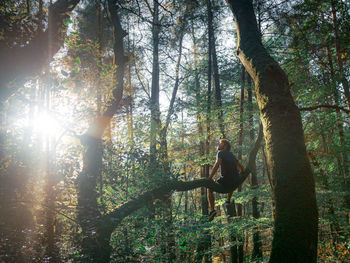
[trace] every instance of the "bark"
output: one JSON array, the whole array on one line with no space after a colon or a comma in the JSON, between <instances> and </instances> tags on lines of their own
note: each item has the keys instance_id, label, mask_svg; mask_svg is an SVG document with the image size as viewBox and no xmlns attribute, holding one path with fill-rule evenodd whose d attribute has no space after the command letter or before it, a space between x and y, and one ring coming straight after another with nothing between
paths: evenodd
<instances>
[{"instance_id":1,"label":"bark","mask_svg":"<svg viewBox=\"0 0 350 263\"><path fill-rule=\"evenodd\" d=\"M222 103L221 94L220 83L218 66L215 42L215 36L213 26L213 15L211 3L211 0L207 0L208 25L208 38L210 43L212 59L212 63L215 91L215 110L216 116L218 120L220 135L221 138L226 138L225 133L223 117Z\"/></svg>"},{"instance_id":2,"label":"bark","mask_svg":"<svg viewBox=\"0 0 350 263\"><path fill-rule=\"evenodd\" d=\"M248 76L248 107L249 117L250 135L250 139L251 143L253 141L255 136L254 131L253 109L252 90L251 80ZM257 227L253 229L254 233L253 234L253 249L252 258L254 259L261 258L262 256L261 244L259 231L258 227ZM257 189L259 187L256 168L256 162L254 162L251 171L252 171L251 176L251 184L253 189ZM258 207L258 197L254 196L252 200L252 214L255 219L261 218L260 217L260 215ZM257 136L262 136L262 125L260 125L259 128L259 135Z\"/></svg>"},{"instance_id":3,"label":"bark","mask_svg":"<svg viewBox=\"0 0 350 263\"><path fill-rule=\"evenodd\" d=\"M240 103L239 130L239 135L238 144L239 148L238 155L238 161L242 161L243 150L244 128L244 111L245 93L246 75L246 71L243 65L242 64L241 75L241 92ZM242 235L238 233L237 240L239 242L238 247L238 252L237 259L239 263L243 262L243 244ZM243 208L242 204L237 204L237 215L242 217L243 213ZM241 190L241 185L238 189L239 193Z\"/></svg>"},{"instance_id":4,"label":"bark","mask_svg":"<svg viewBox=\"0 0 350 263\"><path fill-rule=\"evenodd\" d=\"M232 231L230 235L230 242L232 243L230 247L231 263L237 263L238 261L238 253L237 240L237 236L235 232L236 231ZM237 215L236 207L234 200L232 200L230 205L227 206L227 212L229 216L229 223L232 219L230 218L238 216Z\"/></svg>"},{"instance_id":5,"label":"bark","mask_svg":"<svg viewBox=\"0 0 350 263\"><path fill-rule=\"evenodd\" d=\"M200 79L199 74L197 41L195 37L194 31L193 20L191 29L194 48L194 54L195 88L196 112L197 123L197 127L199 136L199 152L201 158L205 158L205 151L206 143L204 139L204 134L203 123L204 119L202 116L202 108L200 86ZM209 233L203 233L203 238L199 243L197 247L198 252L196 256L196 262L202 262L203 258L203 252L208 251L211 245L211 237ZM203 217L208 217L208 207L207 192L205 187L201 187L201 210ZM200 164L200 179L208 178L208 173L209 169L206 165ZM209 255L204 255L204 262L209 262Z\"/></svg>"},{"instance_id":6,"label":"bark","mask_svg":"<svg viewBox=\"0 0 350 263\"><path fill-rule=\"evenodd\" d=\"M56 204L57 192L55 188L56 184L55 175L55 161L56 151L55 146L56 142L50 135L46 135L45 141L46 149L46 163L45 202L46 209L45 210L45 258L47 258L50 263L60 262L57 244L57 238L58 236L56 230L56 209L55 211ZM45 110L50 113L51 107L51 99L50 95L51 91L51 79L49 79L46 86L45 91Z\"/></svg>"},{"instance_id":7,"label":"bark","mask_svg":"<svg viewBox=\"0 0 350 263\"><path fill-rule=\"evenodd\" d=\"M290 88L287 77L276 61L270 56L262 44L251 1L241 0L226 0L235 17L238 38L237 49L237 55L254 81L256 95L264 130L264 137L266 142L268 162L272 178L275 203L275 213L274 232L270 262L316 262L317 254L318 213L316 204L314 179L306 151L300 113L294 102L290 92Z\"/></svg>"},{"instance_id":8,"label":"bark","mask_svg":"<svg viewBox=\"0 0 350 263\"><path fill-rule=\"evenodd\" d=\"M102 161L102 153L101 140L103 133L111 119L122 104L124 70L127 58L124 54L123 38L126 36L126 32L122 29L118 13L117 0L108 0L108 7L109 15L113 25L114 45L114 53L117 69L115 73L115 83L116 87L113 91L113 97L109 103L104 113L96 118L91 124L86 134L81 137L81 142L85 147L85 151L83 157L83 171L79 174L78 181L78 222L82 229L81 257L76 259L76 261L87 262L109 262L111 249L109 241L112 230L107 228L101 220L101 216L97 201L98 196L96 191L97 179L101 171Z\"/></svg>"},{"instance_id":9,"label":"bark","mask_svg":"<svg viewBox=\"0 0 350 263\"><path fill-rule=\"evenodd\" d=\"M242 66L241 73L241 77L240 104L239 126L239 133L238 144L239 148L238 153L238 160L242 161L242 156L243 152L242 147L243 149L243 143L244 123L243 117L244 111L244 107L245 93L244 95L245 89L245 83L246 79L245 74L246 71L243 65Z\"/></svg>"},{"instance_id":10,"label":"bark","mask_svg":"<svg viewBox=\"0 0 350 263\"><path fill-rule=\"evenodd\" d=\"M253 234L253 249L252 258L254 259L261 258L262 256L261 244L259 231L258 227L257 227L253 229L254 233ZM251 176L251 184L253 189L257 189L259 187L256 168L256 163L254 162L252 167L251 168L252 173ZM252 214L255 219L261 218L260 217L260 215L258 207L258 197L254 196L252 200ZM260 125L259 130L259 136L262 136L262 125ZM251 139L253 139L255 134L251 134ZM249 100L249 95L248 97L248 102Z\"/></svg>"},{"instance_id":11,"label":"bark","mask_svg":"<svg viewBox=\"0 0 350 263\"><path fill-rule=\"evenodd\" d=\"M48 63L61 47L63 45L67 27L64 23L69 17L68 13L74 9L80 0L58 0L49 7L48 24L48 28L44 31L40 32L25 46L6 46L0 49L0 103L4 102L11 95L21 86L18 83L11 85L14 80L21 82L27 78L32 77L39 73Z\"/></svg>"},{"instance_id":12,"label":"bark","mask_svg":"<svg viewBox=\"0 0 350 263\"><path fill-rule=\"evenodd\" d=\"M328 64L330 71L331 80L327 82L330 82L328 86L331 86L333 91L334 101L335 105L333 107L329 106L328 108L333 108L336 110L337 118L336 120L338 129L339 139L340 146L344 148L341 152L342 158L342 167L341 171L343 172L343 176L346 176L348 173L348 158L346 150L346 142L344 134L344 129L342 119L342 117L340 113L341 107L338 106L339 102L339 96L338 91L335 84L336 80L335 73L333 65L333 61L330 48L328 44L327 47L327 52ZM350 111L347 111L349 115ZM343 110L347 110L345 109L343 108Z\"/></svg>"},{"instance_id":13,"label":"bark","mask_svg":"<svg viewBox=\"0 0 350 263\"><path fill-rule=\"evenodd\" d=\"M178 89L180 84L180 68L182 56L182 45L186 23L186 18L188 11L187 7L184 12L184 16L182 18L182 22L179 31L179 52L175 69L175 84L172 93L172 95L165 122L163 125L161 125L159 107L159 61L157 61L158 65L158 113L159 111L158 120L158 128L160 140L160 155L164 170L168 174L170 171L168 156L167 137L167 132L171 121L171 117L174 112L174 106ZM169 256L168 258L169 262L173 262L176 258L174 249L175 245L175 238L173 230L173 226L171 206L171 196L165 201L167 206L166 210L166 214L167 240L167 252ZM159 127L162 126L162 128Z\"/></svg>"},{"instance_id":14,"label":"bark","mask_svg":"<svg viewBox=\"0 0 350 263\"><path fill-rule=\"evenodd\" d=\"M211 130L211 103L212 92L211 88L212 82L212 41L208 40L208 58L207 81L207 94L206 117L206 136L205 149L206 157L208 160L210 152ZM203 240L199 243L197 251L197 258L199 258L202 260L199 262L203 262L203 254L204 254L204 262L206 263L211 262L211 254L206 254L202 253L209 250L211 246L211 237L209 231L204 230L202 234L203 234ZM205 178L209 178L210 172L210 166L208 162L205 166L205 170L204 174ZM202 211L204 215L205 213L204 208L209 208L202 205ZM208 213L208 209L207 211L206 213Z\"/></svg>"},{"instance_id":15,"label":"bark","mask_svg":"<svg viewBox=\"0 0 350 263\"><path fill-rule=\"evenodd\" d=\"M156 147L157 143L157 134L159 134L159 123L160 119L159 100L159 34L160 30L159 19L159 3L156 1L154 1L153 18L152 30L153 48L153 61L152 76L151 97L150 101L151 119L151 128L150 149L151 163L154 163L156 160L157 151Z\"/></svg>"},{"instance_id":16,"label":"bark","mask_svg":"<svg viewBox=\"0 0 350 263\"><path fill-rule=\"evenodd\" d=\"M339 35L339 28L337 16L336 11L335 1L331 0L331 9L333 26L334 30L335 40L335 45L337 62L338 70L340 76L340 80L342 84L344 91L344 93L349 110L350 110L350 95L349 84L343 69L343 61L342 57L341 50Z\"/></svg>"}]
</instances>

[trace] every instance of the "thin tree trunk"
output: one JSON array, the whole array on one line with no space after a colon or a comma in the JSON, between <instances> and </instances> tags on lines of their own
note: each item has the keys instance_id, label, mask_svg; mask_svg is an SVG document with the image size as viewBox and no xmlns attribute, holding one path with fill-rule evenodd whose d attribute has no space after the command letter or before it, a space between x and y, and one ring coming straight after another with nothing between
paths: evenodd
<instances>
[{"instance_id":1,"label":"thin tree trunk","mask_svg":"<svg viewBox=\"0 0 350 263\"><path fill-rule=\"evenodd\" d=\"M240 112L239 139L238 144L239 148L238 155L238 160L242 163L243 151L244 127L244 113L245 91L246 77L245 75L246 71L243 65L242 64L241 71L241 87L240 108ZM241 232L237 237L237 241L239 242L238 247L238 262L241 263L243 262L243 255L244 251L243 250L244 246ZM243 213L243 208L242 204L237 204L237 215L241 217L242 217ZM238 192L241 192L242 188L243 187L239 185Z\"/></svg>"},{"instance_id":2,"label":"thin tree trunk","mask_svg":"<svg viewBox=\"0 0 350 263\"><path fill-rule=\"evenodd\" d=\"M159 18L159 5L158 1L154 1L153 18L152 30L153 48L153 61L152 76L151 97L150 101L151 117L151 127L150 150L150 156L151 164L155 164L157 157L157 147L156 149L157 141L157 135L159 132L160 110L159 109L159 35L160 31Z\"/></svg>"},{"instance_id":3,"label":"thin tree trunk","mask_svg":"<svg viewBox=\"0 0 350 263\"><path fill-rule=\"evenodd\" d=\"M331 0L331 9L333 26L334 30L335 40L335 45L337 62L338 70L340 76L340 80L343 86L345 96L347 105L350 111L350 95L349 84L345 75L343 67L343 62L342 58L341 51L339 36L339 27L337 17L335 4L334 0Z\"/></svg>"},{"instance_id":4,"label":"thin tree trunk","mask_svg":"<svg viewBox=\"0 0 350 263\"><path fill-rule=\"evenodd\" d=\"M346 149L346 142L344 136L344 131L343 124L341 118L340 110L336 108L337 119L336 119L338 130L339 137L339 141L340 145L343 149L341 153L342 158L340 170L343 176L347 177L346 176L348 173L348 167L347 160L348 158L346 150L344 150L345 147ZM331 51L329 45L327 45L327 53L328 63L330 71L331 79L328 84L332 87L334 99L334 103L337 107L339 104L339 98L338 91L336 87L336 78L333 63Z\"/></svg>"},{"instance_id":5,"label":"thin tree trunk","mask_svg":"<svg viewBox=\"0 0 350 263\"><path fill-rule=\"evenodd\" d=\"M166 163L168 163L167 138L167 133L171 120L171 116L173 115L174 111L174 106L178 89L180 84L180 77L179 75L182 56L182 44L184 35L185 23L186 22L183 22L180 30L179 43L179 52L175 70L175 83L172 94L168 111L165 122L163 126L160 130L160 141L162 160Z\"/></svg>"},{"instance_id":6,"label":"thin tree trunk","mask_svg":"<svg viewBox=\"0 0 350 263\"><path fill-rule=\"evenodd\" d=\"M202 116L202 110L203 108L201 99L200 84L199 70L198 59L198 54L197 43L194 32L194 27L192 21L191 29L194 48L194 57L195 85L196 114L197 121L197 125L199 137L199 152L201 157L204 158L206 154L206 142L204 135L204 129L203 127L204 119ZM205 263L210 262L209 255L203 255L203 253L209 250L211 246L211 236L207 231L203 231L202 235L203 235L197 246L196 262L203 262L203 256ZM201 187L201 211L204 218L207 218L208 214L208 209L207 192L205 187ZM204 179L209 177L209 168L207 164L203 165L201 163L200 168L200 177Z\"/></svg>"},{"instance_id":7,"label":"thin tree trunk","mask_svg":"<svg viewBox=\"0 0 350 263\"><path fill-rule=\"evenodd\" d=\"M221 92L219 74L217 59L216 49L215 42L215 36L213 26L213 15L211 3L211 0L207 0L208 25L208 37L210 44L211 48L212 62L214 80L215 88L215 114L218 120L220 135L221 138L226 138L225 133L223 115L222 105Z\"/></svg>"},{"instance_id":8,"label":"thin tree trunk","mask_svg":"<svg viewBox=\"0 0 350 263\"><path fill-rule=\"evenodd\" d=\"M58 249L56 245L57 238L55 228L56 230L56 216L55 212L56 192L54 188L55 184L54 177L55 176L53 167L54 163L52 157L54 157L55 153L53 150L54 142L49 134L45 134L46 160L46 166L45 164L46 172L45 199L46 218L45 225L45 246L45 257L48 258L50 263L60 262L59 257ZM50 98L51 88L51 76L48 84L46 87L45 92L45 110L50 113L51 96ZM50 74L49 72L46 74Z\"/></svg>"},{"instance_id":9,"label":"thin tree trunk","mask_svg":"<svg viewBox=\"0 0 350 263\"><path fill-rule=\"evenodd\" d=\"M211 130L211 100L212 92L211 88L212 80L212 45L211 41L208 40L208 61L207 82L207 95L206 116L206 137L205 150L206 156L208 159L210 152ZM209 231L204 231L204 249L208 250L209 248L210 250L211 242L211 237ZM207 163L205 167L205 177L209 179L210 171L210 165ZM206 253L204 256L204 262L207 263L212 261L211 256L212 255Z\"/></svg>"},{"instance_id":10,"label":"thin tree trunk","mask_svg":"<svg viewBox=\"0 0 350 263\"><path fill-rule=\"evenodd\" d=\"M252 88L250 77L248 77L248 108L249 116L250 136L250 140L251 144L253 142L255 137L254 128L253 111ZM258 227L257 227L253 229L254 233L253 234L253 249L252 258L254 259L261 258L262 256L261 243L260 238L259 231ZM259 186L258 182L256 166L256 162L254 161L251 171L251 184L253 189L257 189ZM254 196L252 200L252 214L255 219L261 218L260 217L260 215L258 207L258 197ZM259 131L260 132L262 132L262 127L260 124Z\"/></svg>"},{"instance_id":11,"label":"thin tree trunk","mask_svg":"<svg viewBox=\"0 0 350 263\"><path fill-rule=\"evenodd\" d=\"M238 38L237 49L237 54L255 83L255 90L260 112L260 117L263 124L269 165L274 189L275 211L274 234L270 262L317 262L317 246L318 216L315 193L315 184L309 161L307 157L300 113L294 102L290 92L290 88L287 77L276 61L268 53L262 44L251 0L226 0L235 17Z\"/></svg>"}]
</instances>

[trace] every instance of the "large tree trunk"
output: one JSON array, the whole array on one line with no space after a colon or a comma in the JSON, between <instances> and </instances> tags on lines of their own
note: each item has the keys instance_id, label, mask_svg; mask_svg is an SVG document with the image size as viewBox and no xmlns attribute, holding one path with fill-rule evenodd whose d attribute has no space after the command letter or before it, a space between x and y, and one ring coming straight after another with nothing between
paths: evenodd
<instances>
[{"instance_id":1,"label":"large tree trunk","mask_svg":"<svg viewBox=\"0 0 350 263\"><path fill-rule=\"evenodd\" d=\"M113 97L102 116L97 116L95 120L91 123L89 128L86 134L82 136L81 141L85 148L83 159L83 170L78 178L78 221L82 229L82 244L81 257L76 259L76 261L89 262L109 262L111 248L109 244L110 236L113 230L106 225L101 219L101 213L100 213L97 200L98 196L96 190L97 180L101 171L102 161L102 143L101 139L104 131L109 123L111 119L121 105L123 93L123 84L124 70L127 58L124 54L123 38L126 36L126 32L122 29L118 13L118 8L116 4L117 0L109 0L108 3L109 14L113 25L114 35L114 51L115 61L117 68L115 75L115 83L116 87L113 91Z\"/></svg>"},{"instance_id":2,"label":"large tree trunk","mask_svg":"<svg viewBox=\"0 0 350 263\"><path fill-rule=\"evenodd\" d=\"M274 234L270 262L316 262L317 254L317 243L318 215L316 203L314 178L306 152L304 137L300 113L294 102L290 92L290 88L287 77L276 61L268 53L262 44L251 0L226 0L235 17L238 38L237 49L237 55L254 81L256 94L260 112L260 117L263 124L268 157L268 162L274 188L275 211Z\"/></svg>"}]
</instances>

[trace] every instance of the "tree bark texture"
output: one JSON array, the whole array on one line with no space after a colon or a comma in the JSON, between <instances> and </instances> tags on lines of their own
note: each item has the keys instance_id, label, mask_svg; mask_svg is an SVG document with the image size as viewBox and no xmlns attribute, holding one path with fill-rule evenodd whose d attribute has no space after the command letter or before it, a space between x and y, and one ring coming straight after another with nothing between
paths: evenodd
<instances>
[{"instance_id":1,"label":"tree bark texture","mask_svg":"<svg viewBox=\"0 0 350 263\"><path fill-rule=\"evenodd\" d=\"M113 25L114 45L114 53L117 69L115 73L115 88L113 91L113 97L105 111L101 116L97 116L95 120L91 123L86 134L81 137L81 141L85 148L83 159L83 169L78 178L78 221L82 229L81 257L75 260L79 262L109 262L111 248L109 244L110 236L113 230L107 227L101 219L102 215L99 210L97 199L98 195L96 191L97 181L101 172L102 160L102 137L103 133L111 119L121 105L123 93L123 84L124 70L127 58L124 54L123 38L126 36L126 32L122 29L118 13L117 0L108 0L108 7L109 15Z\"/></svg>"},{"instance_id":2,"label":"tree bark texture","mask_svg":"<svg viewBox=\"0 0 350 263\"><path fill-rule=\"evenodd\" d=\"M226 0L235 17L238 38L237 45L237 55L254 81L256 95L260 112L260 117L263 125L267 151L268 163L272 178L275 203L275 213L274 232L270 262L316 262L317 252L318 213L316 204L314 179L308 158L306 154L306 150L300 113L294 102L290 92L290 88L287 77L276 61L268 53L262 44L251 0Z\"/></svg>"},{"instance_id":3,"label":"tree bark texture","mask_svg":"<svg viewBox=\"0 0 350 263\"><path fill-rule=\"evenodd\" d=\"M156 147L157 143L157 135L159 132L160 111L159 108L159 34L160 30L159 19L159 3L156 1L154 1L153 18L152 30L153 48L153 60L151 93L150 103L151 117L151 127L150 150L151 162L155 162L156 160L157 151Z\"/></svg>"},{"instance_id":4,"label":"tree bark texture","mask_svg":"<svg viewBox=\"0 0 350 263\"><path fill-rule=\"evenodd\" d=\"M333 26L334 30L335 40L335 45L337 62L338 70L340 78L340 80L343 86L344 92L344 93L349 110L350 110L350 91L349 84L344 72L343 65L343 61L341 53L341 49L339 35L339 29L337 16L335 2L334 0L331 0L331 9Z\"/></svg>"},{"instance_id":5,"label":"tree bark texture","mask_svg":"<svg viewBox=\"0 0 350 263\"><path fill-rule=\"evenodd\" d=\"M45 31L40 32L25 46L3 46L0 50L0 104L10 97L21 85L11 85L12 81L19 80L23 81L25 78L32 77L39 73L48 63L61 47L63 45L67 27L64 22L69 18L68 13L73 10L80 1L81 0L57 0L56 2L49 6L48 27Z\"/></svg>"},{"instance_id":6,"label":"tree bark texture","mask_svg":"<svg viewBox=\"0 0 350 263\"><path fill-rule=\"evenodd\" d=\"M212 9L211 0L207 0L208 25L208 37L210 44L212 60L212 65L214 81L215 91L215 114L218 120L220 135L221 138L225 138L225 133L223 117L222 102L220 85L219 72L218 67L216 50L215 41L215 37L213 25L213 14Z\"/></svg>"},{"instance_id":7,"label":"tree bark texture","mask_svg":"<svg viewBox=\"0 0 350 263\"><path fill-rule=\"evenodd\" d=\"M253 102L251 78L249 76L247 79L248 96L247 100L248 104L248 108L249 116L248 115L249 122L250 132L249 130L250 138L250 142L253 142L255 136L254 132L253 107ZM260 239L259 230L257 226L253 231L254 231L253 236L253 249L252 258L254 259L263 257L262 256L261 243ZM256 167L256 162L254 162L251 171L251 184L253 189L255 189L259 187L259 186ZM258 197L254 196L252 200L252 214L255 219L261 218L260 217L260 215L258 207ZM259 128L259 135L257 136L262 136L262 125L260 125Z\"/></svg>"}]
</instances>

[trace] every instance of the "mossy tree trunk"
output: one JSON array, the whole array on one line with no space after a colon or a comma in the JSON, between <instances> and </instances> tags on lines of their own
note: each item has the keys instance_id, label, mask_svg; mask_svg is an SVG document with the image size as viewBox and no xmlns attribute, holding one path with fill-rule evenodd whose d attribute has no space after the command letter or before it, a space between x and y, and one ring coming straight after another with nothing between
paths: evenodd
<instances>
[{"instance_id":1,"label":"mossy tree trunk","mask_svg":"<svg viewBox=\"0 0 350 263\"><path fill-rule=\"evenodd\" d=\"M270 56L262 44L251 0L226 0L235 17L238 38L237 45L237 55L254 81L256 95L260 112L260 116L263 126L267 151L268 163L273 183L275 206L275 213L274 232L270 262L316 262L317 256L317 245L318 215L316 203L314 178L306 152L304 137L300 113L291 95L287 76L276 61Z\"/></svg>"}]
</instances>

